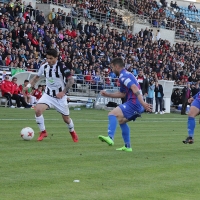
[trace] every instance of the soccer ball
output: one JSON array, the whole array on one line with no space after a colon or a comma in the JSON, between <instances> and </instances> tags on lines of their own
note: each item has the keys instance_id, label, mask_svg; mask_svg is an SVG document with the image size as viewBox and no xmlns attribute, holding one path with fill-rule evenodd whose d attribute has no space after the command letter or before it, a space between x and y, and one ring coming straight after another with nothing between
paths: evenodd
<instances>
[{"instance_id":1,"label":"soccer ball","mask_svg":"<svg viewBox=\"0 0 200 200\"><path fill-rule=\"evenodd\" d=\"M33 139L34 135L34 130L33 129L29 127L26 127L22 129L21 132L21 137L25 140L29 140Z\"/></svg>"}]
</instances>

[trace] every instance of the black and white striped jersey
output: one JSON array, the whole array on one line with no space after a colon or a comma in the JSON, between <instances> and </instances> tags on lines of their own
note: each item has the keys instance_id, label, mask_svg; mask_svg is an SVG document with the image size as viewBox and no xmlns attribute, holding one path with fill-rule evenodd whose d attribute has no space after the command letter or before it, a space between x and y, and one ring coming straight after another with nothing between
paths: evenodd
<instances>
[{"instance_id":1,"label":"black and white striped jersey","mask_svg":"<svg viewBox=\"0 0 200 200\"><path fill-rule=\"evenodd\" d=\"M58 62L52 66L48 66L50 65L47 63L43 64L40 68L37 75L39 76L44 75L46 78L46 88L45 93L52 97L56 97L57 96L55 95L64 90L65 84L65 78L68 79L71 75L70 69L65 68L61 62Z\"/></svg>"}]
</instances>

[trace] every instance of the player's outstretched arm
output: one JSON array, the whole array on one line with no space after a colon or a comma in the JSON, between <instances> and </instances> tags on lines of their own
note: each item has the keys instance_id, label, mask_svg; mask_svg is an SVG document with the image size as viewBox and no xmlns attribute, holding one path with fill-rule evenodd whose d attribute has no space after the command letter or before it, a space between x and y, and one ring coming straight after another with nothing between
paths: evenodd
<instances>
[{"instance_id":1,"label":"player's outstretched arm","mask_svg":"<svg viewBox=\"0 0 200 200\"><path fill-rule=\"evenodd\" d=\"M101 95L105 97L116 98L124 98L125 97L125 93L121 93L120 91L113 93L108 93L104 90L103 89L100 93Z\"/></svg>"},{"instance_id":2,"label":"player's outstretched arm","mask_svg":"<svg viewBox=\"0 0 200 200\"><path fill-rule=\"evenodd\" d=\"M29 85L28 83L27 87L32 87L36 84L37 80L38 82L39 76L37 75L35 76L31 79Z\"/></svg>"},{"instance_id":3,"label":"player's outstretched arm","mask_svg":"<svg viewBox=\"0 0 200 200\"><path fill-rule=\"evenodd\" d=\"M145 110L150 111L152 110L151 105L145 102L144 101L140 91L139 90L138 88L134 83L131 87L131 88L133 92L137 97L139 101L144 108Z\"/></svg>"}]
</instances>

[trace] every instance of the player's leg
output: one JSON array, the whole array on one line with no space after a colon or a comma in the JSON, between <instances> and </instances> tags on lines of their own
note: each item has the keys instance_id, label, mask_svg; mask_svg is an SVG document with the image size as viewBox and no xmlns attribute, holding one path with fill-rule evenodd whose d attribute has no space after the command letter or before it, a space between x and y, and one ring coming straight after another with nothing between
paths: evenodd
<instances>
[{"instance_id":1,"label":"player's leg","mask_svg":"<svg viewBox=\"0 0 200 200\"><path fill-rule=\"evenodd\" d=\"M126 123L124 122L128 121L124 116L122 111L120 107L116 107L116 108L109 112L108 117L108 136L105 136L99 135L99 139L104 142L105 142L109 145L111 146L114 145L114 138L117 126L118 120L120 124L121 123Z\"/></svg>"},{"instance_id":2,"label":"player's leg","mask_svg":"<svg viewBox=\"0 0 200 200\"><path fill-rule=\"evenodd\" d=\"M78 136L75 131L74 129L74 125L73 121L70 117L69 115L63 115L62 113L62 117L65 123L66 123L70 133L74 142L78 142ZM69 111L68 112L69 114Z\"/></svg>"},{"instance_id":3,"label":"player's leg","mask_svg":"<svg viewBox=\"0 0 200 200\"><path fill-rule=\"evenodd\" d=\"M45 127L43 113L49 106L50 108L51 102L51 98L54 98L52 97L51 97L46 94L44 94L38 102L38 103L35 107L35 116L36 122L40 130L40 135L37 140L40 141L42 141L44 137L47 137L47 133Z\"/></svg>"},{"instance_id":4,"label":"player's leg","mask_svg":"<svg viewBox=\"0 0 200 200\"><path fill-rule=\"evenodd\" d=\"M40 141L42 141L44 137L47 137L47 134L44 122L43 112L48 108L48 105L44 104L37 104L35 108L35 116L36 122L40 130L40 135L37 140Z\"/></svg>"},{"instance_id":5,"label":"player's leg","mask_svg":"<svg viewBox=\"0 0 200 200\"><path fill-rule=\"evenodd\" d=\"M187 136L186 140L183 141L184 144L189 144L187 143L192 144L194 142L193 137L194 137L195 123L195 117L199 114L200 106L200 102L198 100L194 100L194 101L191 106L190 109L189 113L188 114L188 119L187 123L188 133L188 138Z\"/></svg>"},{"instance_id":6,"label":"player's leg","mask_svg":"<svg viewBox=\"0 0 200 200\"><path fill-rule=\"evenodd\" d=\"M61 99L57 99L53 98L51 104L52 102L52 104L57 111L62 114L62 117L68 128L74 142L78 142L78 137L74 129L74 124L72 119L70 118L69 113L69 109L67 101L67 96L65 96Z\"/></svg>"}]
</instances>

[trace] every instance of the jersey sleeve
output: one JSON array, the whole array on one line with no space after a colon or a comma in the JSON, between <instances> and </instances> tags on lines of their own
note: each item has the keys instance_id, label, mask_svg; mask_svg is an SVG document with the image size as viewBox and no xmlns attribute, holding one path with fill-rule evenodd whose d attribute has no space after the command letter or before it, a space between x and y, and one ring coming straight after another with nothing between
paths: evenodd
<instances>
[{"instance_id":1,"label":"jersey sleeve","mask_svg":"<svg viewBox=\"0 0 200 200\"><path fill-rule=\"evenodd\" d=\"M44 72L44 66L45 64L41 66L38 71L37 76L42 76Z\"/></svg>"},{"instance_id":2,"label":"jersey sleeve","mask_svg":"<svg viewBox=\"0 0 200 200\"><path fill-rule=\"evenodd\" d=\"M67 79L72 76L71 73L70 69L66 68L68 67L63 66L62 62L60 67L61 71L62 75L63 73L63 77L65 77Z\"/></svg>"},{"instance_id":3,"label":"jersey sleeve","mask_svg":"<svg viewBox=\"0 0 200 200\"><path fill-rule=\"evenodd\" d=\"M123 76L120 78L120 82L125 86L130 89L133 84L136 84L136 79L135 81L133 80L128 76Z\"/></svg>"}]
</instances>

